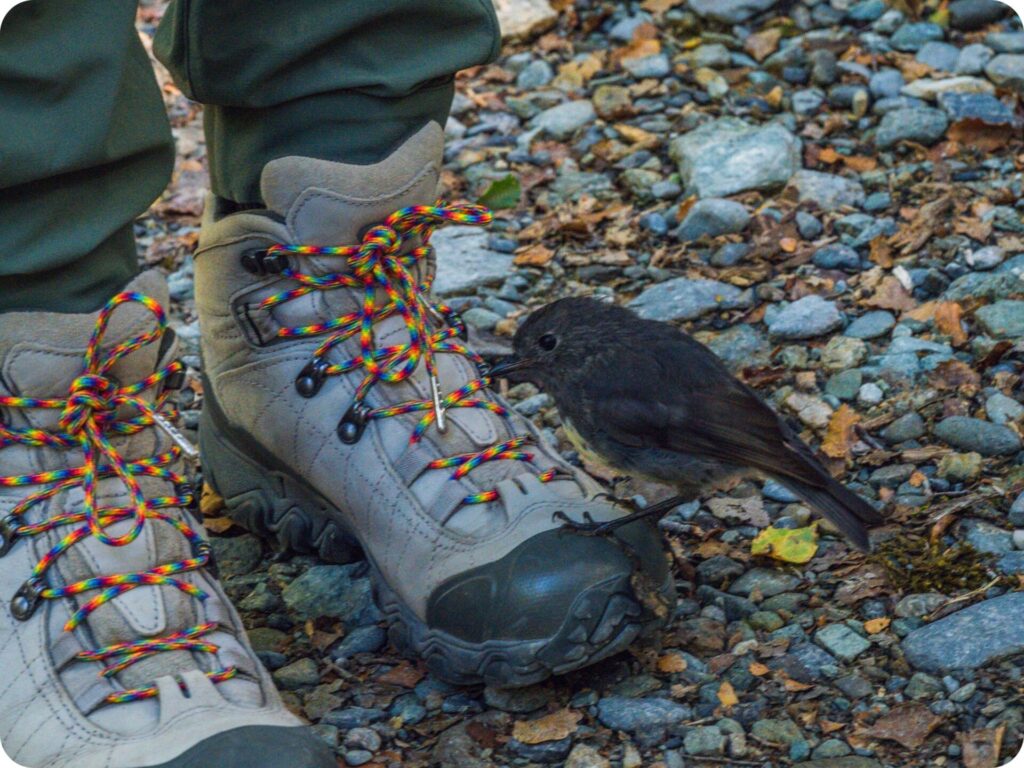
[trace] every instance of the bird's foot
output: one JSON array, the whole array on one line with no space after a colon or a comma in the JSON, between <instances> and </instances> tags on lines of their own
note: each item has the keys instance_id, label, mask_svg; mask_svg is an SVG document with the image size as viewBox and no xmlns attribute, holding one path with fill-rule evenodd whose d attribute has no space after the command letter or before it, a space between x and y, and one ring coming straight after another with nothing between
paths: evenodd
<instances>
[{"instance_id":1,"label":"bird's foot","mask_svg":"<svg viewBox=\"0 0 1024 768\"><path fill-rule=\"evenodd\" d=\"M635 504L629 502L635 511L622 517L603 522L596 522L588 512L584 511L582 522L570 519L563 511L554 512L554 518L562 521L564 528L571 530L582 535L594 536L611 534L619 528L646 518L663 516L680 504L688 501L683 497L677 496L638 510Z\"/></svg>"},{"instance_id":2,"label":"bird's foot","mask_svg":"<svg viewBox=\"0 0 1024 768\"><path fill-rule=\"evenodd\" d=\"M568 517L564 511L556 511L552 517L562 522L564 528L583 535L592 536L601 535L615 529L607 529L608 523L600 523L594 520L588 511L583 511L583 522L575 520Z\"/></svg>"}]
</instances>

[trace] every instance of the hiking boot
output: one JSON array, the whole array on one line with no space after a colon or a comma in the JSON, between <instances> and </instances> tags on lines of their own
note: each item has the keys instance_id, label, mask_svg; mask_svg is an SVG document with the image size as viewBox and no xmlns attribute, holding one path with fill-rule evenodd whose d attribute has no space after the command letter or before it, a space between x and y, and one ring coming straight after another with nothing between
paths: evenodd
<instances>
[{"instance_id":1,"label":"hiking boot","mask_svg":"<svg viewBox=\"0 0 1024 768\"><path fill-rule=\"evenodd\" d=\"M565 463L529 423L488 390L481 359L465 346L465 327L455 313L429 295L435 265L429 235L441 223L486 224L491 214L476 206L434 204L442 165L443 131L432 122L381 162L363 167L295 156L273 160L261 174L265 210L238 210L218 199L209 201L196 256L196 304L203 332L204 404L200 432L204 474L239 523L292 549L342 563L364 554L370 562L378 604L391 622L392 642L423 657L434 674L450 682L524 685L582 666L622 649L667 617L673 586L658 532L647 524L624 526L614 537L589 537L566 531L557 515L606 521L627 513L604 498L595 482Z\"/></svg>"},{"instance_id":2,"label":"hiking boot","mask_svg":"<svg viewBox=\"0 0 1024 768\"><path fill-rule=\"evenodd\" d=\"M173 415L165 399L183 380L173 333L164 329L166 289L160 276L147 272L97 314L0 313L0 677L0 743L10 758L30 768L197 768L209 766L241 768L334 768L327 746L283 708L269 678L247 643L241 623L217 582L209 546L189 508L195 500L182 463L189 447L169 422Z\"/></svg>"}]
</instances>

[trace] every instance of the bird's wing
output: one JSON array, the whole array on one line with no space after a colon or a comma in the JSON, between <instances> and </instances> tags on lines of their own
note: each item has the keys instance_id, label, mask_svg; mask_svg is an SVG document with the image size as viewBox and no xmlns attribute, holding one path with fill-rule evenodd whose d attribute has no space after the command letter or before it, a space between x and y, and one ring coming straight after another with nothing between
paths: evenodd
<instances>
[{"instance_id":1,"label":"bird's wing","mask_svg":"<svg viewBox=\"0 0 1024 768\"><path fill-rule=\"evenodd\" d=\"M709 350L677 332L677 337L627 353L628 360L619 360L628 375L604 377L588 386L588 397L599 427L615 440L630 447L654 447L703 456L811 483L820 480L813 468L806 466L808 450L792 433L780 418L745 385L733 377Z\"/></svg>"}]
</instances>

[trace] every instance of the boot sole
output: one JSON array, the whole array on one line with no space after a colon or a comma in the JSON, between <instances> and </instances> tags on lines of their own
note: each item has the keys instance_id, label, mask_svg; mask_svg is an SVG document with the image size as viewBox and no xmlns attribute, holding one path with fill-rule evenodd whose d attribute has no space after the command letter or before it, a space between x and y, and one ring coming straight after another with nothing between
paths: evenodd
<instances>
[{"instance_id":1,"label":"boot sole","mask_svg":"<svg viewBox=\"0 0 1024 768\"><path fill-rule=\"evenodd\" d=\"M622 651L640 637L652 634L664 626L668 611L661 617L644 606L637 598L628 577L620 577L593 586L578 596L560 629L550 638L518 641L494 640L471 644L438 629L431 629L408 608L383 578L372 557L368 557L375 601L389 622L389 639L400 652L422 658L434 676L456 685L487 684L505 687L524 687L588 665ZM349 563L367 556L356 534L347 528L342 512L249 437L225 425L214 400L208 393L202 411L199 434L204 480L222 497L231 518L258 536L272 540L286 551L317 555L326 562ZM671 574L657 590L657 600L669 606L675 591Z\"/></svg>"}]
</instances>

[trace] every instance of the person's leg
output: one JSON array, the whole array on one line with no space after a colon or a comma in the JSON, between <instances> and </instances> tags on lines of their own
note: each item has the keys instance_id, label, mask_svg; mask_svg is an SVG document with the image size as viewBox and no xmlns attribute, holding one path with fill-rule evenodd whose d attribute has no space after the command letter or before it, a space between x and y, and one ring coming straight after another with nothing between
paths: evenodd
<instances>
[{"instance_id":1,"label":"person's leg","mask_svg":"<svg viewBox=\"0 0 1024 768\"><path fill-rule=\"evenodd\" d=\"M182 86L205 103L214 197L207 206L195 260L196 307L202 331L204 402L200 433L203 473L238 522L295 550L342 562L357 556L356 542L370 559L380 605L392 623L394 644L422 654L432 671L451 682L525 685L606 657L667 618L672 583L656 530L645 522L624 526L611 537L588 537L563 530L554 513L606 522L626 512L596 497L596 484L574 471L538 433L487 389L475 355L458 340L466 327L429 293L433 249L420 246L442 222L486 223L488 213L474 206L434 205L443 164L443 130L456 69L484 62L498 47L492 0L304 0L301 4L193 0L178 5L160 35L159 52Z\"/></svg>"},{"instance_id":2,"label":"person's leg","mask_svg":"<svg viewBox=\"0 0 1024 768\"><path fill-rule=\"evenodd\" d=\"M300 156L362 164L378 161L430 120L444 124L454 92L453 73L497 55L500 39L491 0L447 0L441 3L418 0L378 0L372 1L305 0L299 5L283 2L226 2L222 0L177 0L168 11L155 39L155 52L187 95L205 104L205 120L212 189L217 196L243 204L260 203L259 177L266 162L279 157Z\"/></svg>"},{"instance_id":3,"label":"person's leg","mask_svg":"<svg viewBox=\"0 0 1024 768\"><path fill-rule=\"evenodd\" d=\"M170 178L174 157L172 137L152 68L134 27L136 0L32 0L13 7L0 30L0 312L23 309L76 312L96 310L139 271L131 222L160 194Z\"/></svg>"}]
</instances>

